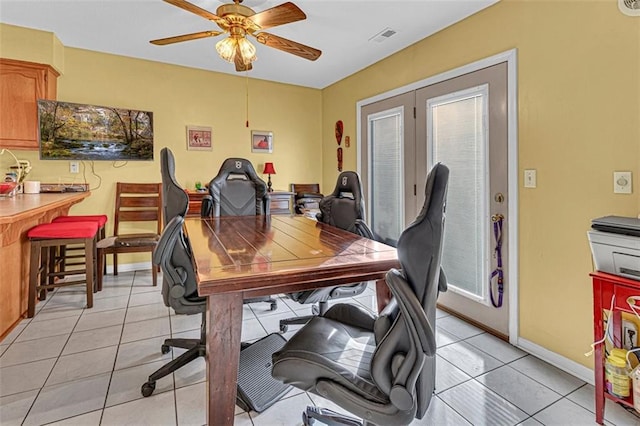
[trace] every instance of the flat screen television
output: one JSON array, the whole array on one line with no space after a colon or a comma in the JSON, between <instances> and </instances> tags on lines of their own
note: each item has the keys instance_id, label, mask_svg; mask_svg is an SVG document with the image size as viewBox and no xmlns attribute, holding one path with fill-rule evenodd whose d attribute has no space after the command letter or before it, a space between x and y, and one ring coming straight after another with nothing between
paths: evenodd
<instances>
[{"instance_id":1,"label":"flat screen television","mask_svg":"<svg viewBox=\"0 0 640 426\"><path fill-rule=\"evenodd\" d=\"M47 100L38 100L39 142L41 160L95 160L118 161L153 161L153 113L144 111Z\"/></svg>"}]
</instances>

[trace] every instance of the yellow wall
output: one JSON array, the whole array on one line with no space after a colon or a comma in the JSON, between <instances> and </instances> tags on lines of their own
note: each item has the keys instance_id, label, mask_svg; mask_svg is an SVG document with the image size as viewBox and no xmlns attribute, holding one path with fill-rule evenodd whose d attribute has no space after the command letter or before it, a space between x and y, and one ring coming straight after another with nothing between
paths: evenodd
<instances>
[{"instance_id":1,"label":"yellow wall","mask_svg":"<svg viewBox=\"0 0 640 426\"><path fill-rule=\"evenodd\" d=\"M58 99L64 101L139 109L154 112L155 153L153 162L95 162L93 168L100 179L91 174L91 162L83 162L86 178L93 188L91 197L73 208L72 213L113 212L116 181L160 182L159 154L161 147L170 147L176 158L176 178L184 186L193 188L197 180L206 183L215 176L223 160L229 157L249 158L260 175L265 161L273 162L277 173L272 179L274 189L288 190L291 182L317 182L321 180L321 91L249 78L249 129L246 125L246 77L236 76L71 48L63 48L64 72L58 79ZM46 63L53 56L51 34L7 25L0 25L2 32L0 52L7 53L7 57ZM14 151L18 157L31 160L34 168L28 179L49 182L82 181L83 174L69 174L69 161L40 161L36 151ZM213 151L187 151L186 146L186 124L213 127ZM250 134L252 129L273 131L274 145L272 154L251 154ZM135 261L143 261L149 257L136 256Z\"/></svg>"},{"instance_id":2,"label":"yellow wall","mask_svg":"<svg viewBox=\"0 0 640 426\"><path fill-rule=\"evenodd\" d=\"M335 156L336 148L333 126L338 118L345 122L345 134L356 135L355 102L513 48L518 50L519 187L520 333L523 338L589 367L593 361L583 356L592 340L592 305L589 272L593 270L586 233L593 218L609 214L636 216L640 209L640 40L640 19L623 15L614 0L592 2L505 0L323 90L323 185L332 186L337 176ZM614 170L633 170L634 195L612 194L612 174ZM537 189L523 189L522 169L538 169ZM356 169L356 151L353 147L344 151L345 169Z\"/></svg>"}]
</instances>

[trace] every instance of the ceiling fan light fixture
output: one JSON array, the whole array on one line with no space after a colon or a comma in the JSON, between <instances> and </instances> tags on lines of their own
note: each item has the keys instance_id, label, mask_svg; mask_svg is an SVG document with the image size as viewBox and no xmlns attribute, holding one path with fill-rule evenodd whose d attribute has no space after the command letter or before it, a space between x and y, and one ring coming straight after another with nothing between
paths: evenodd
<instances>
[{"instance_id":1,"label":"ceiling fan light fixture","mask_svg":"<svg viewBox=\"0 0 640 426\"><path fill-rule=\"evenodd\" d=\"M247 65L251 63L257 59L256 54L256 49L254 45L250 41L243 37L237 40L240 55L244 64Z\"/></svg>"},{"instance_id":2,"label":"ceiling fan light fixture","mask_svg":"<svg viewBox=\"0 0 640 426\"><path fill-rule=\"evenodd\" d=\"M220 57L226 61L233 63L235 59L236 48L239 41L232 37L228 37L216 43L216 49Z\"/></svg>"}]
</instances>

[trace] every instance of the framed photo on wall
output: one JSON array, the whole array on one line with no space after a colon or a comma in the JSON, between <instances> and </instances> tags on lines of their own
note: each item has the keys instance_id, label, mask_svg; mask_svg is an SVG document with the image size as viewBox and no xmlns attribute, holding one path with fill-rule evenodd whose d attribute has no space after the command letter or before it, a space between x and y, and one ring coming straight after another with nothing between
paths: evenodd
<instances>
[{"instance_id":1,"label":"framed photo on wall","mask_svg":"<svg viewBox=\"0 0 640 426\"><path fill-rule=\"evenodd\" d=\"M187 134L187 150L212 150L212 127L194 126L186 126Z\"/></svg>"},{"instance_id":2,"label":"framed photo on wall","mask_svg":"<svg viewBox=\"0 0 640 426\"><path fill-rule=\"evenodd\" d=\"M257 153L272 153L273 147L273 133L269 131L257 131L255 130L251 132L251 142L252 152Z\"/></svg>"}]
</instances>

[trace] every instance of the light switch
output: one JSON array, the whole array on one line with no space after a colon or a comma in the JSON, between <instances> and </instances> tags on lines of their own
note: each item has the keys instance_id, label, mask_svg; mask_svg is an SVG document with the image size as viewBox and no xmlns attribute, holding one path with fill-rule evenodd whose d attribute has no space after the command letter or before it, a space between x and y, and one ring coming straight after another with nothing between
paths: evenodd
<instances>
[{"instance_id":1,"label":"light switch","mask_svg":"<svg viewBox=\"0 0 640 426\"><path fill-rule=\"evenodd\" d=\"M534 169L527 169L525 170L524 171L524 187L527 188L536 188L537 184L537 177L536 170Z\"/></svg>"},{"instance_id":2,"label":"light switch","mask_svg":"<svg viewBox=\"0 0 640 426\"><path fill-rule=\"evenodd\" d=\"M632 194L632 173L629 171L624 171L622 172L614 172L613 177L614 193L625 194Z\"/></svg>"}]
</instances>

